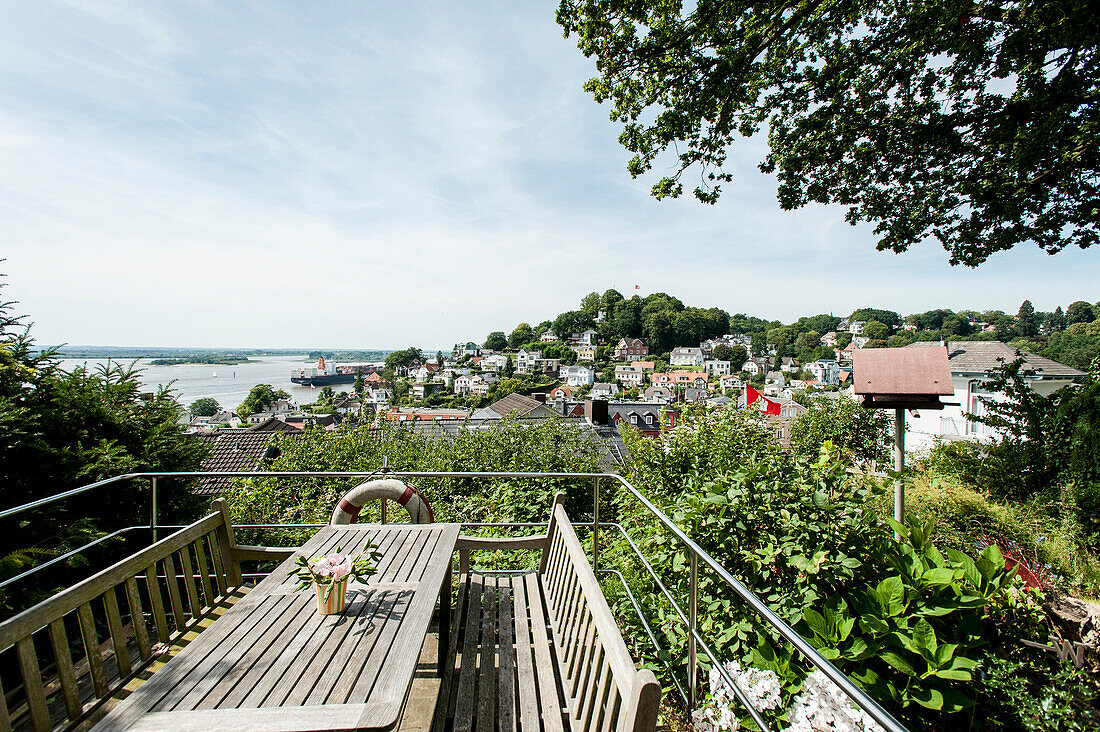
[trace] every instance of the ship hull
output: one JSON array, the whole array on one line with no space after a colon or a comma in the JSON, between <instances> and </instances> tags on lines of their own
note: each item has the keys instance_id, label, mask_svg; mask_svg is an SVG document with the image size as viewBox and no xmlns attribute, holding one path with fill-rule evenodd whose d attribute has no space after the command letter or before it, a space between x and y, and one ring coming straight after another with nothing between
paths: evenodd
<instances>
[{"instance_id":1,"label":"ship hull","mask_svg":"<svg viewBox=\"0 0 1100 732\"><path fill-rule=\"evenodd\" d=\"M355 380L355 374L330 374L332 375L308 376L292 376L290 380L296 384L304 386L323 386L328 385L353 383Z\"/></svg>"}]
</instances>

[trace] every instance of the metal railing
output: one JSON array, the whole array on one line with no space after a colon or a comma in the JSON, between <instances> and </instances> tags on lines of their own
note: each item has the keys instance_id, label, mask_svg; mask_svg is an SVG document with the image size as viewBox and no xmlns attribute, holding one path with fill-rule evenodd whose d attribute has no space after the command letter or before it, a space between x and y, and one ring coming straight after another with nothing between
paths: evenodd
<instances>
[{"instance_id":1,"label":"metal railing","mask_svg":"<svg viewBox=\"0 0 1100 732\"><path fill-rule=\"evenodd\" d=\"M150 480L150 524L122 528L1 582L0 588L25 579L50 566L107 540L131 531L149 530L155 542L159 530L182 528L176 525L159 525L157 502L158 480L164 478L365 478L381 476L406 479L421 478L551 479L592 480L593 502L590 526L593 571L615 576L622 585L650 641L658 652L662 649L626 579L617 569L600 568L600 529L611 529L618 533L652 579L687 631L688 679L686 689L677 678L671 664L666 663L671 679L692 709L699 700L698 690L699 650L703 652L761 730L768 732L770 727L723 665L722 660L699 630L698 599L700 562L720 579L778 635L791 644L808 661L842 690L854 704L863 710L888 732L908 732L905 728L863 690L838 669L715 559L704 550L665 514L624 477L611 473L517 472L471 471L446 472L434 471L393 471L384 466L376 471L244 471L139 472L113 477L0 511L0 519L10 517L112 484L133 480ZM685 547L689 558L688 607L686 613L637 544L621 524L600 520L600 489L602 481L612 481L632 496L668 531ZM513 522L509 523L463 523L466 528L504 528L545 527L546 523ZM318 528L326 524L239 524L233 528L260 529ZM381 520L386 522L386 501L381 502Z\"/></svg>"}]
</instances>

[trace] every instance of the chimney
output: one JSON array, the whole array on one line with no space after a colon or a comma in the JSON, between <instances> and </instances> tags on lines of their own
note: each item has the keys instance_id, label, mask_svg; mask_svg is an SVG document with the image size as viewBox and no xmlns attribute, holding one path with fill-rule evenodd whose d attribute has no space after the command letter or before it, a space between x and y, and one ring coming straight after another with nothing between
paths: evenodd
<instances>
[{"instance_id":1,"label":"chimney","mask_svg":"<svg viewBox=\"0 0 1100 732\"><path fill-rule=\"evenodd\" d=\"M608 424L608 401L600 399L589 399L584 402L585 417L588 422L593 425L604 425Z\"/></svg>"}]
</instances>

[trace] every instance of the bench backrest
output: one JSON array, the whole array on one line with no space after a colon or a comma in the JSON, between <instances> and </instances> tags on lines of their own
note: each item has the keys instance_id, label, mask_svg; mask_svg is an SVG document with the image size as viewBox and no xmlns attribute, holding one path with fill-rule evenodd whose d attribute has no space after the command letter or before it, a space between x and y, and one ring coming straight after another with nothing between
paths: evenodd
<instances>
[{"instance_id":1,"label":"bench backrest","mask_svg":"<svg viewBox=\"0 0 1100 732\"><path fill-rule=\"evenodd\" d=\"M224 504L217 500L211 514L0 624L0 653L14 647L23 684L0 694L0 732L27 727L37 732L71 726L80 722L154 660L159 644L170 644L196 625L202 617L242 583L239 561L234 558L232 530ZM152 620L152 633L146 622Z\"/></svg>"},{"instance_id":2,"label":"bench backrest","mask_svg":"<svg viewBox=\"0 0 1100 732\"><path fill-rule=\"evenodd\" d=\"M650 732L655 729L661 690L654 675L649 669L637 670L581 544L558 497L553 508L540 570L565 694L570 704L570 720L574 730L594 730L624 732Z\"/></svg>"}]
</instances>

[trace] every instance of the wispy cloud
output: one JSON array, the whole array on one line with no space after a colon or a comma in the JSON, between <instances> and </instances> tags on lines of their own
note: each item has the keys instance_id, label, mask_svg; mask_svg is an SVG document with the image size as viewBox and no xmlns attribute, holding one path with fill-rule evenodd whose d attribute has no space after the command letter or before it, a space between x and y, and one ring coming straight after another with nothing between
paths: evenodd
<instances>
[{"instance_id":1,"label":"wispy cloud","mask_svg":"<svg viewBox=\"0 0 1100 732\"><path fill-rule=\"evenodd\" d=\"M93 343L187 345L397 347L413 343L434 347L553 316L591 290L669 291L690 302L782 318L873 304L909 311L937 306L1014 307L1026 296L1045 308L1077 298L1095 299L1096 268L1088 254L1068 253L1052 259L1026 250L995 258L978 272L949 269L935 245L899 257L875 253L868 229L849 227L835 206L781 213L774 199L774 181L753 168L760 142L751 140L735 151L738 178L715 208L686 199L659 203L648 197L649 181L630 181L614 125L580 88L592 69L553 24L553 8L497 3L434 4L412 8L342 3L307 8L295 3L170 5L42 2L10 9L0 36L0 252L7 259L11 295L35 318L39 340Z\"/></svg>"}]
</instances>

